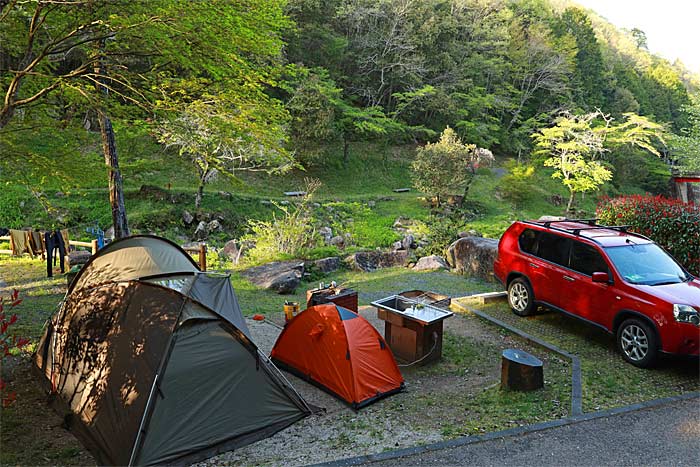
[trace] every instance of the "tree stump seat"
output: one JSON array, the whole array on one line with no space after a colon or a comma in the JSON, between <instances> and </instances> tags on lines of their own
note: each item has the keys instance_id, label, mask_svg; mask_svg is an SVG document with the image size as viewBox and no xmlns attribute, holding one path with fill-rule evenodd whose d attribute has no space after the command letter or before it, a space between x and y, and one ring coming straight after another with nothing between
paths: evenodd
<instances>
[{"instance_id":1,"label":"tree stump seat","mask_svg":"<svg viewBox=\"0 0 700 467\"><path fill-rule=\"evenodd\" d=\"M515 349L505 349L502 354L501 383L501 388L520 391L529 391L542 388L544 383L543 376L543 362L534 356L524 351Z\"/></svg>"}]
</instances>

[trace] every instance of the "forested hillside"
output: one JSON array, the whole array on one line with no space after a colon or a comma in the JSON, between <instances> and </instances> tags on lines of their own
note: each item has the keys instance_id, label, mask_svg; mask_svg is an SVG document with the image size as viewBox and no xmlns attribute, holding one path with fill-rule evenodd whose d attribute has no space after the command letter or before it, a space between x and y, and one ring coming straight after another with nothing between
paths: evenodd
<instances>
[{"instance_id":1,"label":"forested hillside","mask_svg":"<svg viewBox=\"0 0 700 467\"><path fill-rule=\"evenodd\" d=\"M258 194L273 195L286 173L299 182L305 170L323 180L325 172L353 166L353 160L379 162L388 175L410 186L411 147L436 141L448 125L460 140L491 151L500 165L510 158L511 177L532 168L547 178L553 171L544 167L542 151L536 152L537 136L567 116L581 123L588 114L591 127L619 125L629 139L637 129L653 128L655 138L597 148L598 164L609 169L612 179L605 184L607 192L665 191L671 163L683 168L697 165L698 76L648 51L643 30L623 31L567 0L260 0L193 2L173 0L78 2L9 0L0 5L0 87L4 99L0 112L0 177L5 188L0 196L0 225L15 226L35 222L68 223L67 217L56 217L56 207L63 203L54 194L95 198L94 191L109 188L112 207L118 204L123 176L127 192L149 183L191 191L198 210L207 186L250 194L250 186L259 188ZM391 154L400 154L399 173L390 168ZM104 208L95 207L93 218L108 219ZM379 156L365 157L368 147Z\"/></svg>"}]
</instances>

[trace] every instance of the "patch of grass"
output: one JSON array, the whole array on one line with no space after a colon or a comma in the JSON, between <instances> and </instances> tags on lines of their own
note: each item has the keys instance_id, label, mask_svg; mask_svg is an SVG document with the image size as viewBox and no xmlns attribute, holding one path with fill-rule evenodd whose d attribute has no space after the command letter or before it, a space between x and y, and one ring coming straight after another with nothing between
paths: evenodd
<instances>
[{"instance_id":1,"label":"patch of grass","mask_svg":"<svg viewBox=\"0 0 700 467\"><path fill-rule=\"evenodd\" d=\"M700 390L700 381L697 360L671 357L662 359L656 367L651 369L641 369L625 362L616 350L614 338L602 330L571 317L555 312L546 312L525 318L519 318L513 314L505 303L495 303L478 307L483 311L576 355L581 359L583 402L583 411L593 411L616 407Z\"/></svg>"}]
</instances>

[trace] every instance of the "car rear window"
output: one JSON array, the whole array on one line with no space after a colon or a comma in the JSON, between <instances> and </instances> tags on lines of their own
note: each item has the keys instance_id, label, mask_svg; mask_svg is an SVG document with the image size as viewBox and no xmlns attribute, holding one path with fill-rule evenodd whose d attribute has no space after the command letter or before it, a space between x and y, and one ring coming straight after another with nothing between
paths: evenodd
<instances>
[{"instance_id":1,"label":"car rear window","mask_svg":"<svg viewBox=\"0 0 700 467\"><path fill-rule=\"evenodd\" d=\"M519 244L521 251L531 254L536 254L537 237L538 231L531 229L525 229L521 234L519 238Z\"/></svg>"},{"instance_id":2,"label":"car rear window","mask_svg":"<svg viewBox=\"0 0 700 467\"><path fill-rule=\"evenodd\" d=\"M572 241L570 239L546 232L539 232L538 239L537 255L543 259L567 267L569 262L569 253Z\"/></svg>"}]
</instances>

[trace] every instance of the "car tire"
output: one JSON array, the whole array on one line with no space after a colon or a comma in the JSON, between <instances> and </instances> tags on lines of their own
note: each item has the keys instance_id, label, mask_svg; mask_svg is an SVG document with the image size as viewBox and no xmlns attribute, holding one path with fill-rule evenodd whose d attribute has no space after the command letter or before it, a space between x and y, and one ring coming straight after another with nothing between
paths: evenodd
<instances>
[{"instance_id":1,"label":"car tire","mask_svg":"<svg viewBox=\"0 0 700 467\"><path fill-rule=\"evenodd\" d=\"M528 316L534 313L536 308L534 302L534 294L529 281L521 277L519 277L510 282L508 289L508 301L511 308L514 313L519 316Z\"/></svg>"},{"instance_id":2,"label":"car tire","mask_svg":"<svg viewBox=\"0 0 700 467\"><path fill-rule=\"evenodd\" d=\"M617 346L624 359L631 364L641 368L648 368L654 365L659 353L658 346L659 343L657 335L652 325L645 321L637 318L631 318L624 321L619 327L617 331Z\"/></svg>"}]
</instances>

